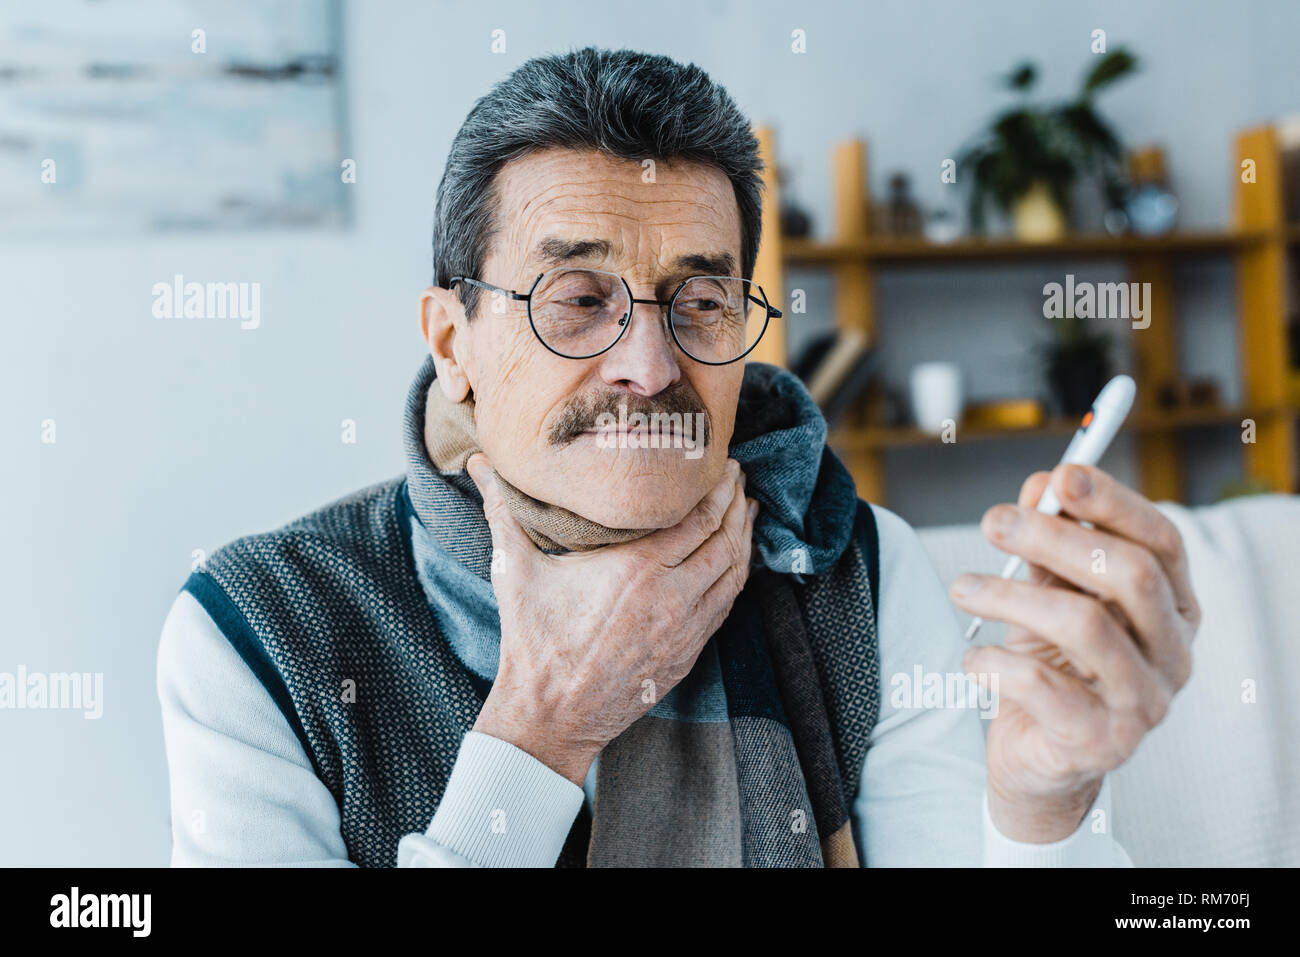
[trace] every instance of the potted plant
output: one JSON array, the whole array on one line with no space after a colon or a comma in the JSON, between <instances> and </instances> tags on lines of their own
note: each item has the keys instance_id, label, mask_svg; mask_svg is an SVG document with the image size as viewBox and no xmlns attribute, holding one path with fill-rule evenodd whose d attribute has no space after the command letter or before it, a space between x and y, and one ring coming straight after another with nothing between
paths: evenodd
<instances>
[{"instance_id":1,"label":"potted plant","mask_svg":"<svg viewBox=\"0 0 1300 957\"><path fill-rule=\"evenodd\" d=\"M1068 224L1070 190L1082 174L1098 177L1109 196L1121 179L1121 149L1118 139L1094 109L1094 95L1137 69L1137 59L1123 47L1103 56L1086 75L1078 97L1052 106L1032 106L1026 101L997 117L991 128L960 156L958 167L970 179L969 212L972 232L984 233L986 202L991 198L1003 212L1010 213L1017 238L1028 241L1057 239L1065 233ZM1027 97L1037 78L1037 68L1027 61L1002 80L1007 87Z\"/></svg>"},{"instance_id":2,"label":"potted plant","mask_svg":"<svg viewBox=\"0 0 1300 957\"><path fill-rule=\"evenodd\" d=\"M1087 412L1095 398L1112 375L1111 342L1108 335L1089 326L1086 320L1075 317L1072 312L1060 319L1053 320L1055 337L1045 348L1047 364L1046 376L1053 395L1065 416L1080 416Z\"/></svg>"}]
</instances>

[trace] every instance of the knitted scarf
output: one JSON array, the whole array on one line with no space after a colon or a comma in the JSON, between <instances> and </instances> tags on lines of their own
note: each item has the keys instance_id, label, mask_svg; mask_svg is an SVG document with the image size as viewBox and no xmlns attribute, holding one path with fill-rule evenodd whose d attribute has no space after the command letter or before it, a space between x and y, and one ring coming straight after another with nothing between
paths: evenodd
<instances>
[{"instance_id":1,"label":"knitted scarf","mask_svg":"<svg viewBox=\"0 0 1300 957\"><path fill-rule=\"evenodd\" d=\"M747 364L730 453L747 473L746 493L761 501L752 574L722 628L710 638L690 674L599 755L593 821L579 819L559 863L595 866L858 866L850 812L869 728L831 726L875 718L872 706L846 712L836 697L848 693L863 703L874 702L876 677L874 614L863 545L863 519L852 478L825 446L826 424L798 378L771 365ZM463 467L478 448L472 402L451 403L433 380L432 362L427 360L408 403L408 429L422 438L423 449L408 448L417 563L427 593L466 547L465 508L477 506L475 524L482 523L481 500ZM540 549L586 550L647 535L645 530L608 529L559 507L533 499L496 476L507 506Z\"/></svg>"}]
</instances>

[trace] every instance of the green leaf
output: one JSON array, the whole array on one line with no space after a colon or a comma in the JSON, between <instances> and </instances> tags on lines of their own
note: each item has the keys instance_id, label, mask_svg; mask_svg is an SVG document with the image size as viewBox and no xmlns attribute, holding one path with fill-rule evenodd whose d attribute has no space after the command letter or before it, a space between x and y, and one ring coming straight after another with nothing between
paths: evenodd
<instances>
[{"instance_id":1,"label":"green leaf","mask_svg":"<svg viewBox=\"0 0 1300 957\"><path fill-rule=\"evenodd\" d=\"M1081 102L1061 109L1059 118L1075 141L1080 151L1089 161L1096 153L1116 160L1120 155L1120 145L1115 135L1110 128L1095 112L1087 102Z\"/></svg>"},{"instance_id":2,"label":"green leaf","mask_svg":"<svg viewBox=\"0 0 1300 957\"><path fill-rule=\"evenodd\" d=\"M1008 150L1024 154L1033 154L1041 151L1039 132L1035 116L1028 111L1018 110L1005 114L995 122L994 132L1003 142Z\"/></svg>"},{"instance_id":3,"label":"green leaf","mask_svg":"<svg viewBox=\"0 0 1300 957\"><path fill-rule=\"evenodd\" d=\"M1112 83L1116 80L1135 71L1138 63L1137 59L1125 48L1119 48L1106 55L1093 67L1084 80L1083 93L1085 97Z\"/></svg>"},{"instance_id":4,"label":"green leaf","mask_svg":"<svg viewBox=\"0 0 1300 957\"><path fill-rule=\"evenodd\" d=\"M1037 71L1034 64L1026 61L1007 75L1004 81L1007 87L1014 90L1026 91L1035 83L1037 76Z\"/></svg>"}]
</instances>

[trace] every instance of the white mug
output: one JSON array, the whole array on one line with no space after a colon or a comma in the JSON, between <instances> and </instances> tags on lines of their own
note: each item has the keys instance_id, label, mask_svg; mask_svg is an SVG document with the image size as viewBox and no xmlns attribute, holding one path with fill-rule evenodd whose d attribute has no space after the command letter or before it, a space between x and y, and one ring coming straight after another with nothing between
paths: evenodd
<instances>
[{"instance_id":1,"label":"white mug","mask_svg":"<svg viewBox=\"0 0 1300 957\"><path fill-rule=\"evenodd\" d=\"M948 420L955 423L960 419L963 403L961 369L953 362L926 362L913 367L910 378L910 391L914 418L919 428L933 434L941 434Z\"/></svg>"}]
</instances>

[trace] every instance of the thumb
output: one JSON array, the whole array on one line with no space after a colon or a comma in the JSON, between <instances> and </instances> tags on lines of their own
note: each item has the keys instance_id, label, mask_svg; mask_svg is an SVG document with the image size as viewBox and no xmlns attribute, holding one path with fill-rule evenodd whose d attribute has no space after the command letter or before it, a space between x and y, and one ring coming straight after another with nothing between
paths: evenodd
<instances>
[{"instance_id":1,"label":"thumb","mask_svg":"<svg viewBox=\"0 0 1300 957\"><path fill-rule=\"evenodd\" d=\"M520 558L537 549L522 527L510 512L502 497L495 471L484 453L477 453L466 462L467 470L483 498L483 510L493 539L494 559L498 552L507 559ZM493 561L494 571L499 563Z\"/></svg>"}]
</instances>

